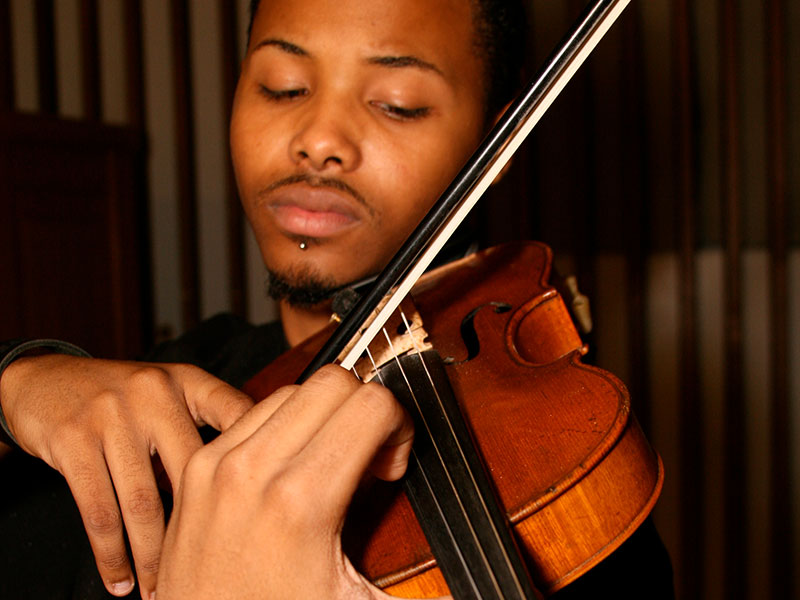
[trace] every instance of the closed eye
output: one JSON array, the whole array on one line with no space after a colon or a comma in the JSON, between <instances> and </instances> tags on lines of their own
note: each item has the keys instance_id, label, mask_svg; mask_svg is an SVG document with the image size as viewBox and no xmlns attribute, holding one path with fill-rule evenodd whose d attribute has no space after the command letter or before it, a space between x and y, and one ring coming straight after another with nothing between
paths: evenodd
<instances>
[{"instance_id":1,"label":"closed eye","mask_svg":"<svg viewBox=\"0 0 800 600\"><path fill-rule=\"evenodd\" d=\"M370 104L391 118L403 121L409 121L423 118L430 113L430 107L421 107L410 109L401 107L384 102L372 101Z\"/></svg>"},{"instance_id":2,"label":"closed eye","mask_svg":"<svg viewBox=\"0 0 800 600\"><path fill-rule=\"evenodd\" d=\"M292 100L307 95L308 90L302 88L298 89L277 90L273 90L263 85L259 85L259 92L270 100L277 101Z\"/></svg>"}]
</instances>

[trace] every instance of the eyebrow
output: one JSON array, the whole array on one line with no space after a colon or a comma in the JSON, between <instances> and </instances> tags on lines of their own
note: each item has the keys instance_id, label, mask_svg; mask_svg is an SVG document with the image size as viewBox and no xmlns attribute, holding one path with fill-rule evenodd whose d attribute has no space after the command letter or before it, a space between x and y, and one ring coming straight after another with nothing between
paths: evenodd
<instances>
[{"instance_id":1,"label":"eyebrow","mask_svg":"<svg viewBox=\"0 0 800 600\"><path fill-rule=\"evenodd\" d=\"M377 56L368 58L366 63L393 68L399 68L412 67L427 71L431 71L443 76L443 72L434 64L421 59L412 55L405 55L401 56Z\"/></svg>"},{"instance_id":2,"label":"eyebrow","mask_svg":"<svg viewBox=\"0 0 800 600\"><path fill-rule=\"evenodd\" d=\"M253 51L254 52L264 47L276 47L283 51L294 55L307 57L311 55L302 48L296 45L281 39L275 38L268 38L259 42L255 47Z\"/></svg>"},{"instance_id":3,"label":"eyebrow","mask_svg":"<svg viewBox=\"0 0 800 600\"><path fill-rule=\"evenodd\" d=\"M434 64L412 55L404 55L396 56L388 55L386 56L374 56L366 59L367 64L382 66L390 68L416 68L421 70L434 72L444 77L444 73ZM287 53L298 56L307 57L312 56L309 52L299 46L282 39L276 38L268 38L259 42L254 48L254 52L264 47L275 47Z\"/></svg>"}]
</instances>

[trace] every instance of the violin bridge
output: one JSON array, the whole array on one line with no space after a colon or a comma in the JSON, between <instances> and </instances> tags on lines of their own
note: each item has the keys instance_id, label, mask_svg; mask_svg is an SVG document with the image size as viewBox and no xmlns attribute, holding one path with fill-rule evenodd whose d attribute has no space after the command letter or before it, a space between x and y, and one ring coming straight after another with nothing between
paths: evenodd
<instances>
[{"instance_id":1,"label":"violin bridge","mask_svg":"<svg viewBox=\"0 0 800 600\"><path fill-rule=\"evenodd\" d=\"M386 336L379 335L374 338L368 347L369 356L365 353L356 363L353 368L362 381L369 381L377 376L377 371L386 364L398 358L408 354L433 349L428 340L428 335L423 326L422 319L411 298L407 296L383 327L392 343L387 342Z\"/></svg>"}]
</instances>

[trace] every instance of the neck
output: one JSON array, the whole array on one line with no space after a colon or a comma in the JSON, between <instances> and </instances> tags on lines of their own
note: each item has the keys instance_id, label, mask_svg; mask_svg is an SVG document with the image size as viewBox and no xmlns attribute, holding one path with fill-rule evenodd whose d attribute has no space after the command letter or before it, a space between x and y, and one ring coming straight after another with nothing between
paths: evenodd
<instances>
[{"instance_id":1,"label":"neck","mask_svg":"<svg viewBox=\"0 0 800 600\"><path fill-rule=\"evenodd\" d=\"M285 301L281 301L279 305L280 316L285 336L290 346L294 346L324 328L330 321L331 311L329 301L310 307L299 307L290 305Z\"/></svg>"}]
</instances>

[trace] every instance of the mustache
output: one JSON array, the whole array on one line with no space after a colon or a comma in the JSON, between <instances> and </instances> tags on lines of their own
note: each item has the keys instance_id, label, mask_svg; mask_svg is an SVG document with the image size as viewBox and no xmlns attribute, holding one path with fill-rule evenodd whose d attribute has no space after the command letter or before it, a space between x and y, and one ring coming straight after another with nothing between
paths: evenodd
<instances>
[{"instance_id":1,"label":"mustache","mask_svg":"<svg viewBox=\"0 0 800 600\"><path fill-rule=\"evenodd\" d=\"M299 183L304 183L312 187L317 187L321 188L328 187L347 194L368 210L371 215L375 212L369 202L354 188L345 182L337 178L317 176L305 173L297 173L280 179L270 184L259 193L259 196L264 196L279 188Z\"/></svg>"}]
</instances>

